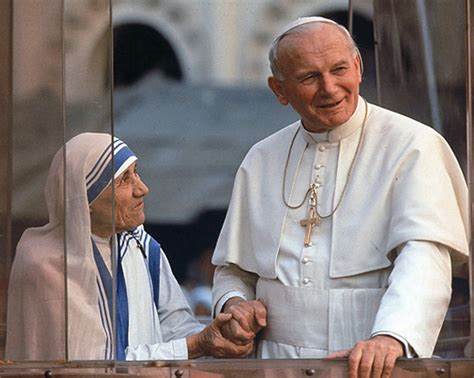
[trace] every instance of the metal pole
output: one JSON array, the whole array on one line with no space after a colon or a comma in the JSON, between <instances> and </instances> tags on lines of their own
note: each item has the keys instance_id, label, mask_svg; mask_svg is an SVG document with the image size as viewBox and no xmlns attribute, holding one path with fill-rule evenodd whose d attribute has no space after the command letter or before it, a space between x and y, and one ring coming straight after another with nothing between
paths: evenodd
<instances>
[{"instance_id":1,"label":"metal pole","mask_svg":"<svg viewBox=\"0 0 474 378\"><path fill-rule=\"evenodd\" d=\"M4 287L6 295L7 284L13 255L12 242L12 183L13 179L12 170L12 145L13 123L12 111L13 71L12 67L13 45L12 39L13 31L13 0L8 0L4 1L0 1L0 178L2 181L0 195L0 259L2 266L0 269L0 284ZM6 334L6 312L2 312L0 320L0 337L1 347L3 350ZM7 296L5 295L0 298L0 304L4 310L7 308ZM4 359L3 353L0 358Z\"/></svg>"},{"instance_id":2,"label":"metal pole","mask_svg":"<svg viewBox=\"0 0 474 378\"><path fill-rule=\"evenodd\" d=\"M472 53L472 16L471 0L466 0L466 119L467 171L469 191L468 211L470 231L471 235L469 249L470 252L469 265L470 299L470 336L471 344L470 357L474 359L474 294L473 269L474 265L472 247L472 241L474 236L473 229L473 220L472 205L474 189L473 152L472 154L473 140L473 136L472 129L473 125L472 110L473 103L472 102L472 73L473 68Z\"/></svg>"},{"instance_id":3,"label":"metal pole","mask_svg":"<svg viewBox=\"0 0 474 378\"><path fill-rule=\"evenodd\" d=\"M0 193L0 212L4 213L0 225L0 247L2 262L4 270L1 272L7 275L1 278L8 278L9 270L13 256L12 251L11 229L12 217L11 211L12 195L12 137L13 121L12 117L13 77L12 61L13 51L13 0L0 2L0 14L1 18L0 27L0 56L1 58L0 67L0 133L1 156L0 166L2 174L2 180L5 180L4 193Z\"/></svg>"},{"instance_id":4,"label":"metal pole","mask_svg":"<svg viewBox=\"0 0 474 378\"><path fill-rule=\"evenodd\" d=\"M109 14L108 43L107 48L109 49L108 56L108 61L109 89L109 109L111 133L112 139L111 137L112 180L112 234L114 235L112 238L112 289L113 296L112 305L113 339L113 359L117 360L118 353L117 348L117 290L118 265L120 262L115 227L115 187L114 183L115 169L115 158L114 143L113 143L115 134L113 113L114 114L113 92L114 84L114 53L113 34L112 11L112 7L111 0L105 0L107 3Z\"/></svg>"},{"instance_id":5,"label":"metal pole","mask_svg":"<svg viewBox=\"0 0 474 378\"><path fill-rule=\"evenodd\" d=\"M352 0L348 0L348 30L351 35L353 35L353 2Z\"/></svg>"},{"instance_id":6,"label":"metal pole","mask_svg":"<svg viewBox=\"0 0 474 378\"><path fill-rule=\"evenodd\" d=\"M428 22L425 0L417 0L416 4L420 20L422 42L424 63L426 71L428 98L430 106L432 122L433 128L443 135L443 129L440 112L440 106L438 100L436 77L435 69L433 59L433 54Z\"/></svg>"},{"instance_id":7,"label":"metal pole","mask_svg":"<svg viewBox=\"0 0 474 378\"><path fill-rule=\"evenodd\" d=\"M376 73L375 78L376 84L377 104L381 104L381 94L380 71L379 64L380 60L379 51L380 48L379 43L380 43L378 29L378 22L377 15L379 15L379 11L378 7L379 2L374 0L373 25L374 44L375 60L375 67Z\"/></svg>"},{"instance_id":8,"label":"metal pole","mask_svg":"<svg viewBox=\"0 0 474 378\"><path fill-rule=\"evenodd\" d=\"M69 322L68 309L68 262L67 233L68 229L67 214L67 188L68 184L67 176L66 141L66 86L65 82L66 78L66 62L65 31L65 0L61 0L60 4L61 10L60 15L61 19L60 21L61 57L61 112L62 120L61 125L63 156L63 215L64 265L64 298L65 312L64 316L65 328L65 360L69 361L69 350L68 345L69 335L68 329Z\"/></svg>"}]
</instances>

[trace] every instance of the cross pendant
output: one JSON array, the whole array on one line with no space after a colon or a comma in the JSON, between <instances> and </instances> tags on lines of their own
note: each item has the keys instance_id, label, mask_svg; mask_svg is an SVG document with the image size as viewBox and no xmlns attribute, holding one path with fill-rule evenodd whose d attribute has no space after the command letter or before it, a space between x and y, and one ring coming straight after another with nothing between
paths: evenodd
<instances>
[{"instance_id":1,"label":"cross pendant","mask_svg":"<svg viewBox=\"0 0 474 378\"><path fill-rule=\"evenodd\" d=\"M311 246L311 235L313 226L321 224L321 220L316 211L316 195L315 188L316 187L312 186L311 191L309 202L309 214L308 218L300 221L300 225L306 227L305 234L304 242L304 246L307 247Z\"/></svg>"}]
</instances>

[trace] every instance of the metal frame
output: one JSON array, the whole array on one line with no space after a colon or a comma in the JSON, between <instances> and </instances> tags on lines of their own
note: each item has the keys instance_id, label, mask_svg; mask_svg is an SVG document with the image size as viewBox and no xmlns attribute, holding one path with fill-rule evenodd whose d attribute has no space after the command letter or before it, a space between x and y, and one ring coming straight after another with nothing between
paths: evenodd
<instances>
[{"instance_id":1,"label":"metal frame","mask_svg":"<svg viewBox=\"0 0 474 378\"><path fill-rule=\"evenodd\" d=\"M0 218L0 259L1 263L0 274L0 281L5 294L0 300L1 308L6 308L7 304L7 297L6 295L7 283L12 260L12 220L11 216L12 204L12 92L12 55L13 45L12 41L13 15L13 0L0 1L0 168L3 191L0 194L0 212L2 216ZM6 323L5 314L1 314L0 323L0 342L3 344L6 333ZM3 345L0 345L0 350L3 350ZM0 358L2 354L0 351Z\"/></svg>"},{"instance_id":2,"label":"metal frame","mask_svg":"<svg viewBox=\"0 0 474 378\"><path fill-rule=\"evenodd\" d=\"M470 240L469 249L470 253L469 264L470 303L470 336L471 344L470 357L474 359L474 281L473 269L474 265L472 247L472 241L474 236L472 204L474 197L474 180L473 143L473 117L472 113L473 105L473 98L472 94L473 86L473 65L474 63L472 58L473 44L472 36L474 31L473 24L474 9L471 5L471 0L466 0L466 128L467 150L467 176L469 191L469 207L468 211L470 222Z\"/></svg>"},{"instance_id":3,"label":"metal frame","mask_svg":"<svg viewBox=\"0 0 474 378\"><path fill-rule=\"evenodd\" d=\"M13 23L12 19L13 13L13 0L5 0L0 2L0 57L2 57L0 63L0 138L2 147L4 148L5 154L0 161L1 170L8 178L12 177L12 73L12 52L13 48L12 35ZM1 224L0 231L4 230L5 234L0 236L0 251L3 251L2 258L5 258L3 269L8 272L12 260L11 247L11 212L12 184L10 178L5 184L7 188L6 193L0 193L1 196L0 201L5 204L6 216L0 219Z\"/></svg>"}]
</instances>

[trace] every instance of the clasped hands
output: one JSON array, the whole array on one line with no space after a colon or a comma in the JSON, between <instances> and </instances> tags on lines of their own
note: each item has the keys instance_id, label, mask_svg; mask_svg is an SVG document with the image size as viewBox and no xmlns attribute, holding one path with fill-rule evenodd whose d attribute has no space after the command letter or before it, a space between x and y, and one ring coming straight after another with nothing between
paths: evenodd
<instances>
[{"instance_id":1,"label":"clasped hands","mask_svg":"<svg viewBox=\"0 0 474 378\"><path fill-rule=\"evenodd\" d=\"M257 333L263 328L267 326L267 310L262 300L252 300L248 301L238 297L232 297L224 304L223 312L232 315L232 319L221 327L223 336L238 345L253 345L253 343Z\"/></svg>"},{"instance_id":2,"label":"clasped hands","mask_svg":"<svg viewBox=\"0 0 474 378\"><path fill-rule=\"evenodd\" d=\"M267 324L266 319L267 313L265 305L259 300L247 301L237 297L233 297L227 301L223 309L223 313L218 314L212 323L199 333L191 336L187 338L188 351L188 355L191 359L203 356L211 356L219 358L242 358L248 356L253 350L255 335Z\"/></svg>"}]
</instances>

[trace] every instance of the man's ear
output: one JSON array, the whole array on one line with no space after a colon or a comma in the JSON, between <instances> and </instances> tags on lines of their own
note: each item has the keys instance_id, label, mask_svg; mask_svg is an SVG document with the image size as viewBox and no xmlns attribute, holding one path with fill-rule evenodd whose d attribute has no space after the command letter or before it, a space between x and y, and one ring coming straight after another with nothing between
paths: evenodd
<instances>
[{"instance_id":1,"label":"man's ear","mask_svg":"<svg viewBox=\"0 0 474 378\"><path fill-rule=\"evenodd\" d=\"M360 54L356 54L355 61L355 65L359 75L359 85L362 81L362 79L364 68L362 58Z\"/></svg>"},{"instance_id":2,"label":"man's ear","mask_svg":"<svg viewBox=\"0 0 474 378\"><path fill-rule=\"evenodd\" d=\"M289 101L285 95L284 92L281 82L276 78L274 76L270 76L267 81L269 87L275 95L280 104L284 105L285 106L289 104Z\"/></svg>"}]
</instances>

